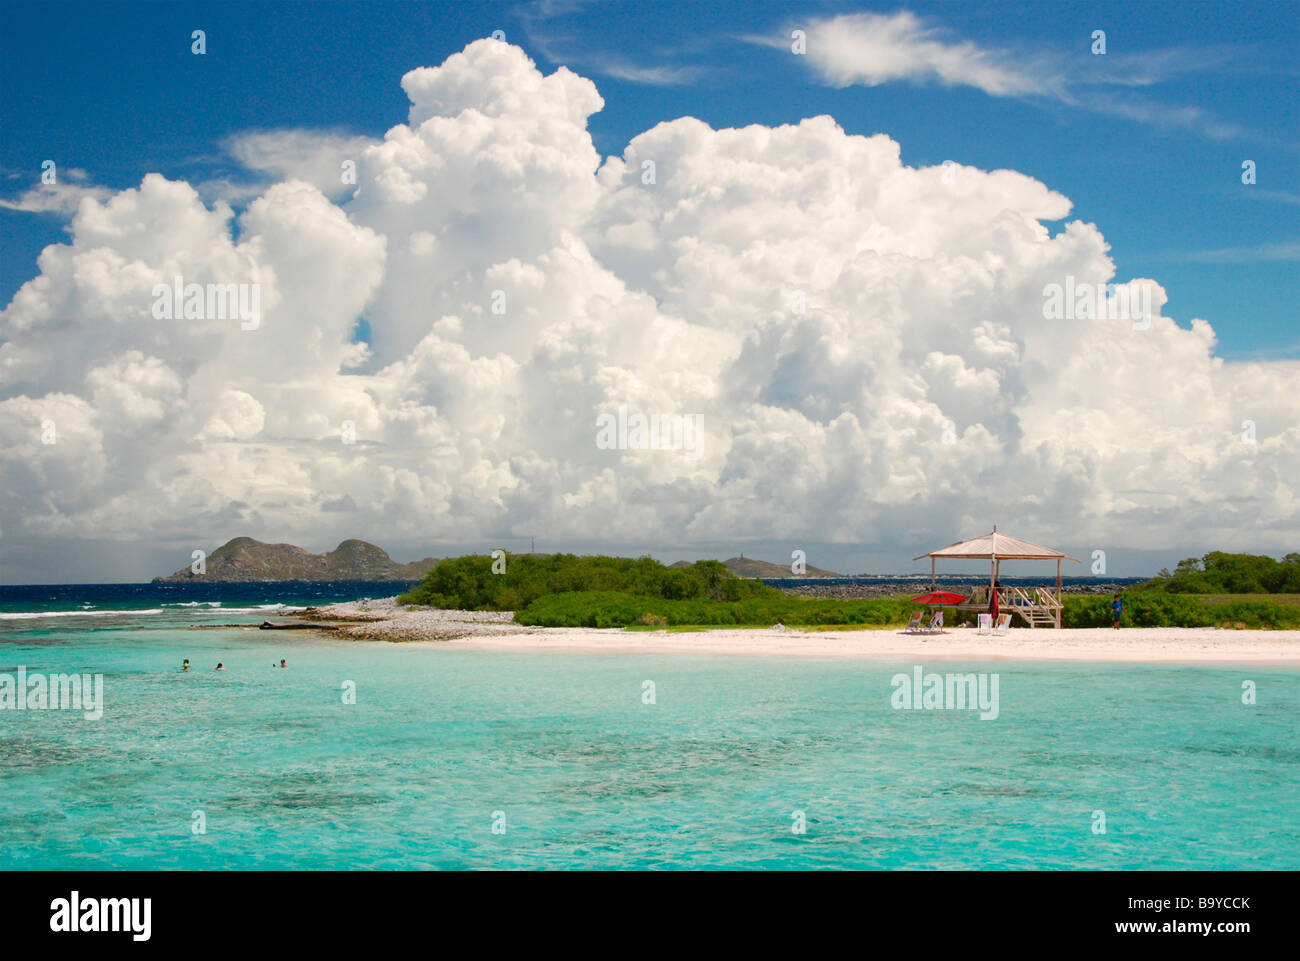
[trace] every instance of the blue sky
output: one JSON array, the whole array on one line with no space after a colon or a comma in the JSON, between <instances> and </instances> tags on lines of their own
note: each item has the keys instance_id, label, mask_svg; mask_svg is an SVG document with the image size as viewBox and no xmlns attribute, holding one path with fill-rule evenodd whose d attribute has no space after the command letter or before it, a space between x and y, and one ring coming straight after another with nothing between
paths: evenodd
<instances>
[{"instance_id":1,"label":"blue sky","mask_svg":"<svg viewBox=\"0 0 1300 961\"><path fill-rule=\"evenodd\" d=\"M1075 202L1071 217L1097 223L1110 243L1120 278L1153 276L1171 296L1165 312L1186 326L1194 315L1211 321L1226 359L1300 357L1297 212L1300 208L1299 5L1290 2L1243 6L1193 3L811 3L558 3L287 3L5 4L1 11L6 95L0 103L0 199L15 200L38 179L42 160L85 172L86 182L115 189L136 186L150 170L194 183L242 175L222 143L244 130L295 126L377 136L405 116L407 103L397 81L411 67L437 64L475 38L501 30L548 71L561 64L595 80L607 104L590 122L599 152L618 155L631 137L665 120L691 114L716 127L792 122L829 113L850 133L886 133L901 144L904 163L923 166L949 159L987 169L1009 167L1038 178ZM789 51L789 32L814 19L861 12L892 13L908 9L947 47L973 46L994 62L1063 84L1063 90L995 95L968 83L946 83L921 74L868 85L834 85ZM5 256L0 264L0 302L36 273L35 258L43 246L65 238L60 215L0 209ZM206 30L208 53L197 58L189 50L191 29ZM1089 52L1095 29L1106 30L1106 56ZM1242 161L1256 162L1257 184L1241 184Z\"/></svg>"}]
</instances>

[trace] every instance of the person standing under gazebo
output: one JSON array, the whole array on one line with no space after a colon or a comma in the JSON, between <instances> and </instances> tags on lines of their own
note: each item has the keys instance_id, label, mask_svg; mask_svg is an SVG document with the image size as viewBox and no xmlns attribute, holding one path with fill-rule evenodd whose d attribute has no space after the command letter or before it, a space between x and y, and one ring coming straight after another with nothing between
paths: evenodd
<instances>
[{"instance_id":1,"label":"person standing under gazebo","mask_svg":"<svg viewBox=\"0 0 1300 961\"><path fill-rule=\"evenodd\" d=\"M990 591L990 597L989 612L995 625L996 625L1000 612L999 597L1000 582L995 582Z\"/></svg>"}]
</instances>

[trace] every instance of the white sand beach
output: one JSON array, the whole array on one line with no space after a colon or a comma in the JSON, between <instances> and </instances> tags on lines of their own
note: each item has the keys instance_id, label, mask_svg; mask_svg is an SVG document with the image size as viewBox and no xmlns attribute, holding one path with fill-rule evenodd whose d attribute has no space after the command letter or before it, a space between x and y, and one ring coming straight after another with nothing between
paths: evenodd
<instances>
[{"instance_id":1,"label":"white sand beach","mask_svg":"<svg viewBox=\"0 0 1300 961\"><path fill-rule=\"evenodd\" d=\"M979 636L974 630L955 630L943 635L909 635L896 630L809 632L794 630L712 630L705 632L630 632L619 630L550 628L523 634L468 636L444 642L450 648L505 650L570 650L596 652L629 652L806 656L843 658L989 660L1049 660L1127 662L1270 664L1300 666L1300 631L1228 631L1212 629L1140 628L1117 631L1104 629L1012 629L1006 637Z\"/></svg>"},{"instance_id":2,"label":"white sand beach","mask_svg":"<svg viewBox=\"0 0 1300 961\"><path fill-rule=\"evenodd\" d=\"M991 660L1050 660L1103 662L1210 663L1300 666L1300 631L1224 630L1209 628L1051 629L1012 628L1006 636L979 635L974 629L951 629L942 634L906 634L900 629L825 631L786 629L720 629L696 632L626 631L620 629L528 628L511 623L511 614L400 608L392 598L313 608L304 618L341 625L334 636L400 642L417 646L453 650L537 651L545 650L614 653L804 656L837 658Z\"/></svg>"}]
</instances>

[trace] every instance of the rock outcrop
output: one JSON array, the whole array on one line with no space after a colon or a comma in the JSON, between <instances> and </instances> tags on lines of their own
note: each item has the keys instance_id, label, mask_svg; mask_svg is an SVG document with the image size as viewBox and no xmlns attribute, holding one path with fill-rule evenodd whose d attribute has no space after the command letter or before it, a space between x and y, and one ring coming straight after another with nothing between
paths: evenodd
<instances>
[{"instance_id":1,"label":"rock outcrop","mask_svg":"<svg viewBox=\"0 0 1300 961\"><path fill-rule=\"evenodd\" d=\"M209 554L204 561L204 573L195 573L192 567L185 567L168 576L153 579L156 583L220 582L333 581L412 581L421 579L437 562L429 558L407 564L395 562L383 549L364 541L355 539L345 540L333 551L317 555L291 544L267 544L248 537L237 537Z\"/></svg>"}]
</instances>

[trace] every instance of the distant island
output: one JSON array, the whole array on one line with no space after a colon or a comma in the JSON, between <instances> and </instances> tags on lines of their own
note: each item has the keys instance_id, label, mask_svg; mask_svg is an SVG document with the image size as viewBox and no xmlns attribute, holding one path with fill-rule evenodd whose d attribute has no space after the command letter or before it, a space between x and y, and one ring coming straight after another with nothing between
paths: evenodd
<instances>
[{"instance_id":1,"label":"distant island","mask_svg":"<svg viewBox=\"0 0 1300 961\"><path fill-rule=\"evenodd\" d=\"M437 559L429 558L405 564L396 562L382 549L370 543L356 539L344 540L334 551L316 554L290 544L266 544L250 537L236 537L205 557L205 573L197 574L189 565L168 576L155 578L152 583L317 581L417 581L437 564Z\"/></svg>"},{"instance_id":2,"label":"distant island","mask_svg":"<svg viewBox=\"0 0 1300 961\"><path fill-rule=\"evenodd\" d=\"M721 563L737 577L780 578L787 578L799 576L818 577L840 577L840 574L808 565L802 575L793 574L790 564L778 564L742 556L729 558ZM690 566L688 562L679 562L679 566Z\"/></svg>"}]
</instances>

